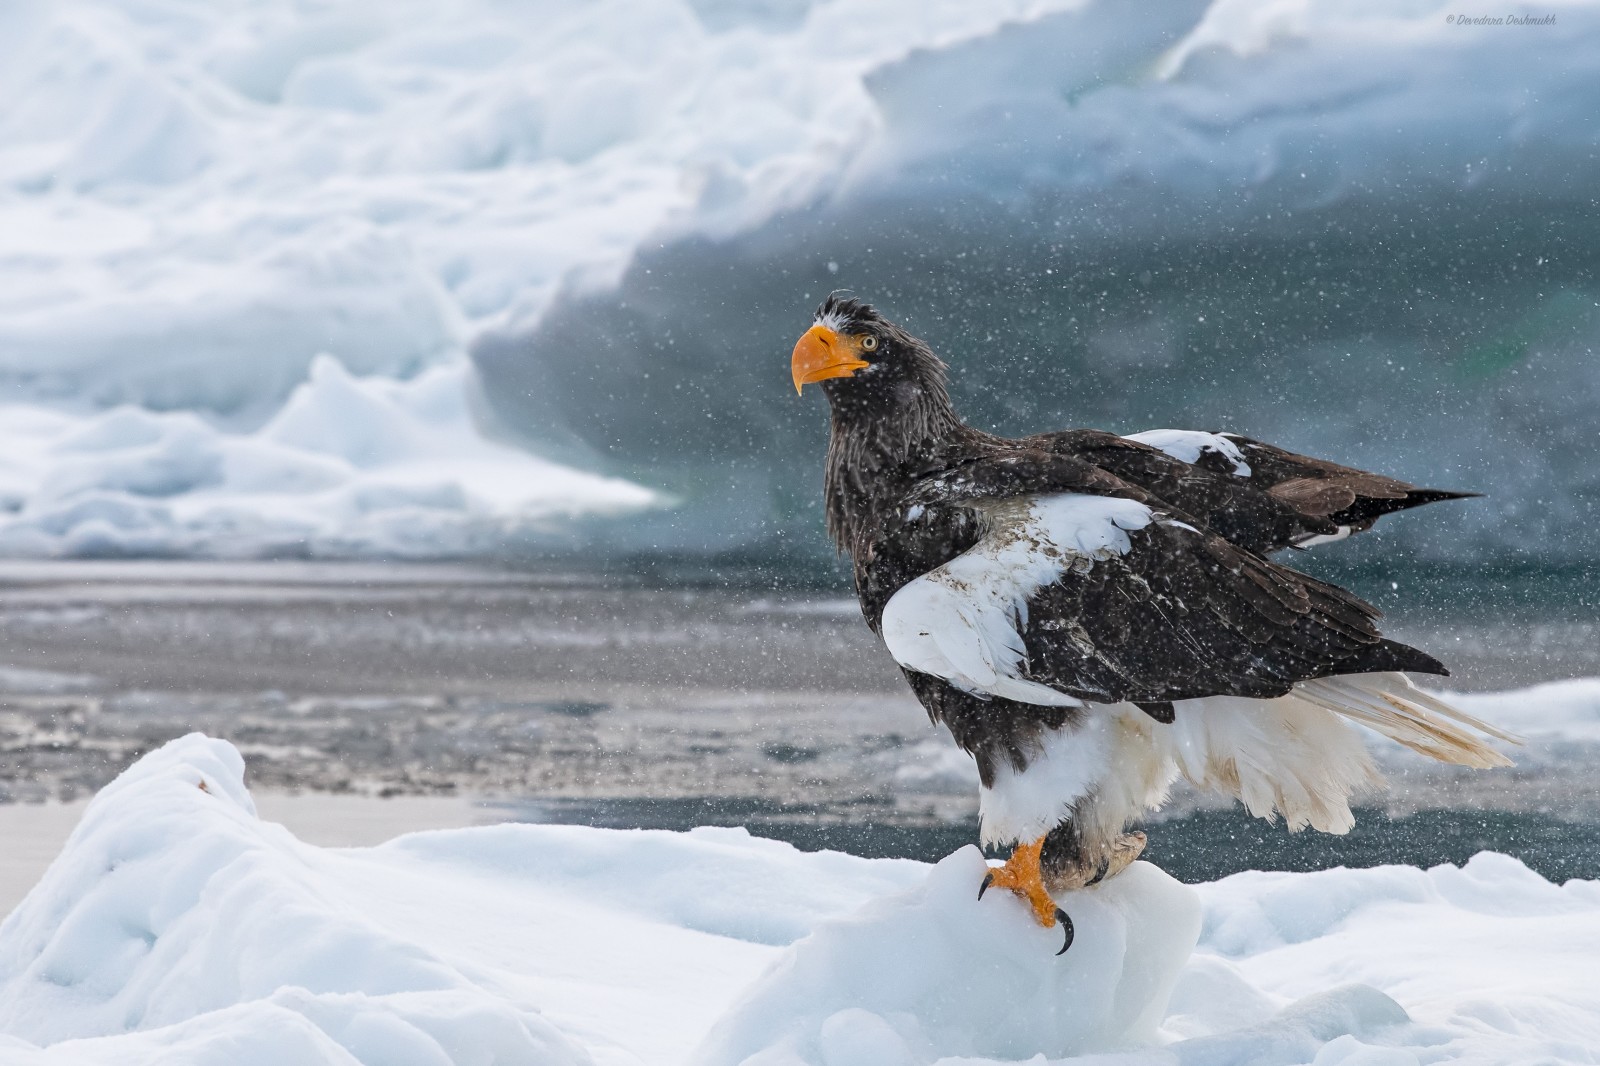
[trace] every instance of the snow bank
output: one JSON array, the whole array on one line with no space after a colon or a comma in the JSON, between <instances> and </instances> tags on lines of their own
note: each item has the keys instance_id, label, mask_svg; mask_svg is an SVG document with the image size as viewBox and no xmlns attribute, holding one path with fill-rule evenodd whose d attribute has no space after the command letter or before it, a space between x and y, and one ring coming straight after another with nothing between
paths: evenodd
<instances>
[{"instance_id":1,"label":"snow bank","mask_svg":"<svg viewBox=\"0 0 1600 1066\"><path fill-rule=\"evenodd\" d=\"M630 483L562 467L482 437L469 408L467 372L462 366L437 366L409 380L355 377L332 356L322 355L276 414L254 433L230 434L190 411L160 412L127 405L81 418L18 405L0 406L0 556L63 555L352 556L426 557L504 553L561 536L561 519L634 513L665 501L656 494Z\"/></svg>"},{"instance_id":2,"label":"snow bank","mask_svg":"<svg viewBox=\"0 0 1600 1066\"><path fill-rule=\"evenodd\" d=\"M725 4L701 0L615 0L595 5L506 5L487 0L310 8L285 0L219 6L199 0L157 0L131 9L111 0L21 0L0 9L0 442L0 555L451 555L497 553L584 532L573 520L631 515L665 497L486 443L494 421L464 409L481 388L464 349L476 332L497 321L536 318L561 283L610 279L670 220L757 189L755 213L809 195L874 119L861 72L908 49L972 35L1037 8L1035 0L983 5L829 4ZM336 416L352 431L381 436L382 473L321 432L280 439L284 409L331 388L330 359L351 382ZM577 441L565 419L583 415L537 382L507 386L553 402L563 418L515 427L586 470L601 470L608 445ZM386 408L407 398L460 408L443 417ZM419 470L406 453L421 422L433 444ZM88 450L67 443L87 434L103 442ZM597 357L581 348L567 355L578 366Z\"/></svg>"},{"instance_id":3,"label":"snow bank","mask_svg":"<svg viewBox=\"0 0 1600 1066\"><path fill-rule=\"evenodd\" d=\"M142 1062L209 1064L573 1064L744 1063L760 1066L1014 1062L1046 1055L1052 1062L1392 1066L1428 1061L1589 1063L1600 1040L1600 991L1588 975L1600 943L1600 885L1577 881L1555 887L1507 857L1483 853L1464 867L1341 869L1312 874L1246 873L1190 890L1144 864L1105 886L1064 897L1079 934L1067 956L1007 897L974 898L983 863L967 848L936 866L798 851L730 829L675 833L516 825L415 834L373 849L317 849L256 818L235 749L194 734L148 755L95 798L58 860L0 928L0 1061L28 1066Z\"/></svg>"},{"instance_id":4,"label":"snow bank","mask_svg":"<svg viewBox=\"0 0 1600 1066\"><path fill-rule=\"evenodd\" d=\"M550 1024L439 958L367 919L354 898L329 899L313 853L280 827L259 823L242 782L242 761L232 747L192 735L148 757L98 795L58 861L0 930L0 1029L14 1039L53 1047L42 1061L343 1062L426 1061L431 1048L437 1061L589 1062L588 1056Z\"/></svg>"},{"instance_id":5,"label":"snow bank","mask_svg":"<svg viewBox=\"0 0 1600 1066\"><path fill-rule=\"evenodd\" d=\"M968 847L939 862L919 888L818 928L769 971L718 1024L695 1059L710 1066L737 1066L758 1055L763 1064L824 1062L831 1066L874 1066L931 1062L951 1055L1016 1060L1039 1054L1054 1057L1152 1042L1174 980L1193 949L1201 918L1194 893L1145 862L1100 889L1074 893L1062 900L1080 931L1066 955L1057 957L1062 931L1042 929L1022 907L973 898L987 868L976 847Z\"/></svg>"},{"instance_id":6,"label":"snow bank","mask_svg":"<svg viewBox=\"0 0 1600 1066\"><path fill-rule=\"evenodd\" d=\"M1583 226L1593 181L1594 5L1562 1L1555 26L1494 29L1447 24L1436 4L1178 2L1124 11L1081 0L615 0L581 5L405 0L369 6L191 0L10 0L0 23L0 554L451 555L503 550L609 516L624 547L690 549L814 544L818 417L786 393L781 358L822 290L850 284L909 318L957 357L959 398L977 422L1028 431L1069 422L1228 425L1361 463L1493 493L1505 511L1480 506L1434 545L1440 554L1539 546L1587 558L1596 325ZM343 417L399 432L380 402L416 386L468 411L430 424L440 454L414 478L372 473L321 434L286 445L263 430L305 390L325 388L330 358L359 386ZM645 491L578 475L565 467L616 475L685 498L678 514L639 509ZM563 466L486 445L495 424L467 401L481 395L518 442ZM1308 427L1301 412L1336 390L1345 400L1338 422ZM88 432L119 443L65 456L62 442Z\"/></svg>"}]
</instances>

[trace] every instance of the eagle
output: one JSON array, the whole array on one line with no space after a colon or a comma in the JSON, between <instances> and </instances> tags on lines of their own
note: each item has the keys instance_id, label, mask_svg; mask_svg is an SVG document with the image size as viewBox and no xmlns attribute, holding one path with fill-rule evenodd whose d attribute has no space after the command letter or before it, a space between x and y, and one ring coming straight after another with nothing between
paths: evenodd
<instances>
[{"instance_id":1,"label":"eagle","mask_svg":"<svg viewBox=\"0 0 1600 1066\"><path fill-rule=\"evenodd\" d=\"M1061 923L1070 947L1072 922L1051 896L1115 876L1141 854L1148 837L1127 826L1163 803L1178 778L1235 797L1254 815L1337 834L1352 828L1351 795L1382 784L1355 723L1440 761L1481 768L1510 764L1489 741L1517 739L1415 687L1405 672L1445 675L1438 659L1380 634L1377 609L1349 592L1271 560L1284 549L1304 549L1367 530L1384 514L1473 494L1429 489L1294 453L1233 433L1162 429L1128 435L1077 428L1011 440L965 425L948 397L946 367L929 346L857 299L833 294L820 305L790 360L795 388L818 383L831 408L824 484L827 532L850 563L862 613L935 723L943 724L978 765L982 843L1015 846L978 888L1010 888L1046 928Z\"/></svg>"}]
</instances>

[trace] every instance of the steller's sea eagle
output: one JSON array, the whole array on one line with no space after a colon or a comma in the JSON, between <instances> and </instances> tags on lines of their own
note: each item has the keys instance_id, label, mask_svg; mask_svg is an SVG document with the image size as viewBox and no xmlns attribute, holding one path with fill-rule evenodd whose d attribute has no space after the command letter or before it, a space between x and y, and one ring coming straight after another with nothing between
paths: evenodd
<instances>
[{"instance_id":1,"label":"steller's sea eagle","mask_svg":"<svg viewBox=\"0 0 1600 1066\"><path fill-rule=\"evenodd\" d=\"M1380 780L1352 721L1435 759L1479 768L1509 764L1480 734L1512 742L1513 737L1415 688L1402 671L1446 674L1437 659L1379 634L1376 609L1350 593L1268 560L1277 550L1305 547L1367 529L1383 514L1468 494L1424 489L1226 433L1160 430L1126 436L1075 429L1010 440L965 426L949 402L944 365L929 347L858 300L829 296L793 350L793 383L820 383L832 410L825 478L827 531L851 561L861 609L926 709L978 763L982 842L1018 845L982 884L1009 888L1029 902L1040 924L1072 926L1049 895L1112 877L1140 855L1147 837L1126 825L1162 802L1177 777L1237 797L1255 815L1339 834L1353 826L1350 795Z\"/></svg>"}]
</instances>

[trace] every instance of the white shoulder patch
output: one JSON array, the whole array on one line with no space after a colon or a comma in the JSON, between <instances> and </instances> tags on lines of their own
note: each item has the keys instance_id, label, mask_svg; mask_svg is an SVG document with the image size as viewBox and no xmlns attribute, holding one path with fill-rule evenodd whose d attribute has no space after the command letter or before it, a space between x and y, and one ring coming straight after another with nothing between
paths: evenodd
<instances>
[{"instance_id":1,"label":"white shoulder patch","mask_svg":"<svg viewBox=\"0 0 1600 1066\"><path fill-rule=\"evenodd\" d=\"M1217 452L1232 464L1234 475L1246 477L1251 475L1251 468L1236 443L1223 434L1198 431L1167 429L1156 429L1128 435L1123 438L1148 445L1180 461L1193 464L1206 452Z\"/></svg>"},{"instance_id":2,"label":"white shoulder patch","mask_svg":"<svg viewBox=\"0 0 1600 1066\"><path fill-rule=\"evenodd\" d=\"M1334 534L1319 534L1304 536L1294 541L1294 546L1301 548L1308 548L1321 544L1338 542L1350 536L1353 529L1348 525L1339 525Z\"/></svg>"},{"instance_id":3,"label":"white shoulder patch","mask_svg":"<svg viewBox=\"0 0 1600 1066\"><path fill-rule=\"evenodd\" d=\"M883 639L891 654L903 667L942 678L966 692L1052 706L1080 705L1080 701L1020 675L1027 654L1021 633L1026 625L1029 599L1041 589L1059 581L1069 569L1086 570L1098 560L1126 553L1132 545L1127 532L1144 528L1156 519L1151 509L1138 502L1121 498L1066 494L1017 501L993 513L991 531L969 551L902 587L887 603L882 620Z\"/></svg>"}]
</instances>

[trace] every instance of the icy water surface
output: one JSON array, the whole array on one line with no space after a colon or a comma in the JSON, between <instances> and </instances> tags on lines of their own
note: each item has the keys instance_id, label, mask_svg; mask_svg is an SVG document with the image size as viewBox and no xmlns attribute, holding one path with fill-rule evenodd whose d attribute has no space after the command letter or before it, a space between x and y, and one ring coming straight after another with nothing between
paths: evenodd
<instances>
[{"instance_id":1,"label":"icy water surface","mask_svg":"<svg viewBox=\"0 0 1600 1066\"><path fill-rule=\"evenodd\" d=\"M150 563L0 564L0 799L30 801L84 797L155 745L196 729L233 741L246 755L252 788L328 794L453 796L490 802L493 817L678 828L698 824L737 824L805 846L932 858L974 838L975 784L969 761L929 724L848 599L837 592L712 583L692 573L650 579L436 566ZM1512 852L1551 876L1596 875L1600 799L1587 776L1595 745L1545 739L1519 752L1517 769L1478 774L1433 766L1390 745L1381 752L1391 791L1371 798L1357 831L1344 840L1283 832L1184 793L1152 831L1151 856L1180 875L1200 879L1251 865L1302 868L1343 863L1459 861L1484 846ZM1451 688L1487 691L1600 673L1600 633L1582 591L1547 576L1501 575L1477 588L1447 576L1402 590L1371 575L1351 582L1391 611L1390 633L1437 653L1455 669Z\"/></svg>"},{"instance_id":2,"label":"icy water surface","mask_svg":"<svg viewBox=\"0 0 1600 1066\"><path fill-rule=\"evenodd\" d=\"M1356 808L1357 826L1345 837L1309 832L1294 833L1251 817L1240 808L1190 809L1172 816L1158 818L1144 825L1150 839L1144 856L1180 880L1197 884L1248 869L1307 871L1341 866L1362 867L1399 863L1427 867L1447 862L1461 864L1483 849L1510 854L1556 884L1573 877L1600 878L1600 824L1593 819L1573 820L1534 810L1427 809L1403 815L1379 808ZM512 820L569 822L607 827L685 830L698 825L744 825L757 835L786 841L804 850L836 849L869 857L906 857L932 862L979 838L976 817L934 823L856 822L804 817L807 812L763 804L709 801L577 802L572 803L513 805L504 810Z\"/></svg>"}]
</instances>

